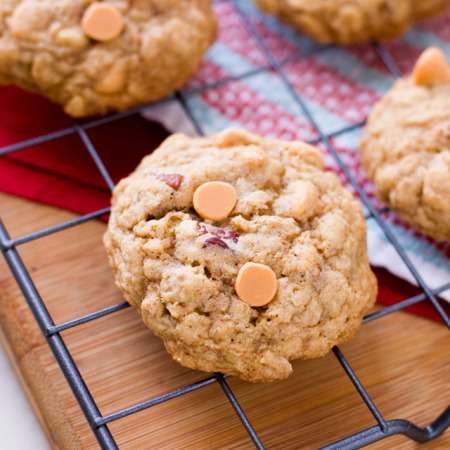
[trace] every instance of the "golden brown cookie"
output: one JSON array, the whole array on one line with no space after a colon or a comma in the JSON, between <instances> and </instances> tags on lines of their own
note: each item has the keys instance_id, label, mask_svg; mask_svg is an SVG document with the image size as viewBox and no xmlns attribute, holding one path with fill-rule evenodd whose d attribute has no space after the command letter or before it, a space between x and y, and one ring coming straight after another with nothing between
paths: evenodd
<instances>
[{"instance_id":1,"label":"golden brown cookie","mask_svg":"<svg viewBox=\"0 0 450 450\"><path fill-rule=\"evenodd\" d=\"M196 70L204 53L212 42L216 32L216 20L211 8L211 0L112 0L104 1L82 0L12 0L0 2L0 84L13 84L30 91L39 93L58 103L62 104L67 114L77 117L123 110L141 103L157 100L169 94L183 85Z\"/></svg>"},{"instance_id":2,"label":"golden brown cookie","mask_svg":"<svg viewBox=\"0 0 450 450\"><path fill-rule=\"evenodd\" d=\"M179 363L190 368L236 375L245 380L259 382L285 378L292 372L291 359L321 357L333 346L351 336L359 326L364 313L376 299L376 280L369 267L366 250L366 225L358 203L331 172L324 172L321 154L316 148L304 143L269 140L244 131L230 129L209 138L191 138L177 134L167 139L155 152L144 159L134 173L120 182L114 191L111 216L104 241L118 286L155 334L164 340L166 348ZM218 221L208 220L197 214L193 198L199 187L212 182L223 182L235 188L237 200L226 217ZM216 203L229 204L229 192L217 193Z\"/></svg>"},{"instance_id":3,"label":"golden brown cookie","mask_svg":"<svg viewBox=\"0 0 450 450\"><path fill-rule=\"evenodd\" d=\"M370 115L360 147L363 165L370 179L374 180L377 196L404 219L422 232L431 236L437 240L450 242L450 70L441 51L436 48L430 48L421 55L411 76L398 80L393 87L375 106Z\"/></svg>"},{"instance_id":4,"label":"golden brown cookie","mask_svg":"<svg viewBox=\"0 0 450 450\"><path fill-rule=\"evenodd\" d=\"M390 39L400 35L417 22L440 13L450 6L450 0L254 0L263 12L277 16L290 25L320 42L327 43L349 44Z\"/></svg>"}]
</instances>

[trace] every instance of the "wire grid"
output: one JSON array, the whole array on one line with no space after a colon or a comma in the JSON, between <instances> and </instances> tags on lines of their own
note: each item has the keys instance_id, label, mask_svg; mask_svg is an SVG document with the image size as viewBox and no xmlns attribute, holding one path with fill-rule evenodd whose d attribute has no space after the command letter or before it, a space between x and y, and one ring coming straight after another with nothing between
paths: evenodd
<instances>
[{"instance_id":1,"label":"wire grid","mask_svg":"<svg viewBox=\"0 0 450 450\"><path fill-rule=\"evenodd\" d=\"M430 301L449 329L450 320L435 296L450 289L450 282L432 290L424 281L418 270L410 260L401 244L386 224L382 216L388 209L375 207L342 159L330 138L363 126L364 121L326 133L311 113L303 98L297 93L286 74L284 66L290 62L310 56L310 51L278 63L263 38L247 16L238 0L217 0L215 4L229 2L234 5L247 30L257 43L269 63L265 66L188 91L177 91L174 95L157 102L142 105L124 112L83 123L75 121L71 127L0 148L0 156L72 134L78 134L110 190L114 189L114 184L104 164L87 134L87 130L139 113L150 107L170 102L179 102L199 135L204 135L203 127L187 101L190 97L222 85L246 78L260 72L274 71L278 76L319 136L309 143L323 144L330 153L367 209L366 220L375 220L408 268L423 292L415 296L366 316L363 320L363 324L400 310L422 301ZM263 444L228 384L224 375L219 372L210 377L108 415L102 416L60 333L66 330L122 310L130 306L126 301L58 325L54 323L16 248L23 244L101 217L110 212L108 207L77 218L12 240L0 219L0 248L40 328L101 447L105 449L119 448L108 428L109 423L214 383L219 384L252 440L256 448L263 449ZM407 420L399 419L386 421L338 347L334 347L333 352L378 424L328 445L323 449L352 449L361 447L396 434L403 434L419 442L429 441L444 432L450 425L450 406L426 428L420 428ZM373 44L374 49L392 75L397 78L401 71L385 46Z\"/></svg>"}]
</instances>

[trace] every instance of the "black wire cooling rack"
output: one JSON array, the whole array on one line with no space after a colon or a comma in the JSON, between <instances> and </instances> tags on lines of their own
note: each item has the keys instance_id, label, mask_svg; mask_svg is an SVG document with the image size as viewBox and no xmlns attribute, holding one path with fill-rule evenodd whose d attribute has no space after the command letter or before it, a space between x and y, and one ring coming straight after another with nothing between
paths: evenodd
<instances>
[{"instance_id":1,"label":"black wire cooling rack","mask_svg":"<svg viewBox=\"0 0 450 450\"><path fill-rule=\"evenodd\" d=\"M102 416L60 333L66 330L122 310L129 306L126 301L58 325L54 322L17 250L18 246L101 217L110 211L106 208L77 218L12 240L0 219L0 248L35 318L90 426L101 447L105 449L119 448L107 426L112 422L214 383L219 384L252 440L256 448L263 449L263 444L229 386L224 375L216 373L212 376L106 416ZM296 91L285 72L284 67L292 58L279 63L273 56L264 39L246 15L239 0L220 0L215 3L231 2L237 10L243 23L267 59L268 64L256 71L274 71L317 133L318 138L310 143L324 145L367 208L366 220L375 220L409 270L421 289L422 293L366 316L362 323L369 322L422 301L430 302L450 329L450 320L435 296L450 288L450 282L432 290L424 281L419 271L411 261L399 241L381 217L387 208L377 209L357 181L330 140L332 136L363 126L363 122L326 134L314 118L304 100ZM396 434L402 434L418 442L426 442L442 434L450 425L450 406L427 427L421 428L404 419L385 420L373 401L338 347L334 347L333 352L378 424L328 445L323 449L356 449ZM193 95L256 74L254 70L237 76L233 76L190 91L178 91L174 95L155 103L142 105L128 111L83 123L75 121L71 127L1 148L0 157L39 144L58 139L71 134L78 134L110 190L115 187L112 179L88 135L87 130L137 114L148 108L170 102L177 102L184 110L198 134L203 135L202 125L187 101ZM398 66L385 46L374 44L374 49L392 75L397 78L400 74ZM309 57L310 51L295 58Z\"/></svg>"}]
</instances>

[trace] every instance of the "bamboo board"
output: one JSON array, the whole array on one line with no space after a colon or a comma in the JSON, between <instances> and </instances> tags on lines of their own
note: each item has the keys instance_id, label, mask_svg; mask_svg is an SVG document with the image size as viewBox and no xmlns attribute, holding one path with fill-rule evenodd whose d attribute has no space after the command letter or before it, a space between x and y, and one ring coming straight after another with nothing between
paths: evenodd
<instances>
[{"instance_id":1,"label":"bamboo board","mask_svg":"<svg viewBox=\"0 0 450 450\"><path fill-rule=\"evenodd\" d=\"M404 418L424 427L437 417L450 402L450 335L442 324L402 312L398 312L363 326L354 338L339 346L386 419ZM333 354L320 359L294 362L294 375L284 381L256 386L230 377L228 382L267 449L310 449L319 447L376 424L374 420ZM132 309L128 309L63 332L62 336L81 372L102 414L106 415L204 378L207 374L186 369L174 362L166 352L161 341L146 328ZM13 363L53 448L70 449L98 449L98 444L30 312L4 260L0 257L0 326ZM20 246L19 251L56 324L61 323L123 301L114 284L101 241L106 224L93 221ZM121 449L202 449L253 448L250 439L217 383L112 423L109 428ZM0 193L0 216L13 238L74 218L73 214ZM396 436L372 445L371 449L450 449L450 429L441 438L421 446L401 436Z\"/></svg>"}]
</instances>

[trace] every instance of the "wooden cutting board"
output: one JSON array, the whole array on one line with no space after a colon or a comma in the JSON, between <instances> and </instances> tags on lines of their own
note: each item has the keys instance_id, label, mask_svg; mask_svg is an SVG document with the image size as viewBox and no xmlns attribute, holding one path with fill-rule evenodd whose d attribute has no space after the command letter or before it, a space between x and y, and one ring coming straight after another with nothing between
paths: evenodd
<instances>
[{"instance_id":1,"label":"wooden cutting board","mask_svg":"<svg viewBox=\"0 0 450 450\"><path fill-rule=\"evenodd\" d=\"M354 338L339 346L386 419L404 418L424 427L437 417L450 402L450 335L442 324L402 312L398 312L363 326ZM373 418L332 353L324 358L294 362L294 374L285 381L256 385L229 378L229 383L267 449L306 449L319 447L376 424ZM161 341L146 328L132 309L128 309L66 331L62 335L103 415L111 413L204 378L207 374L182 368L166 353ZM0 256L0 322L4 344L9 350L12 361L53 448L70 449L98 448L98 444L40 332L4 260ZM93 221L17 247L56 324L61 323L123 301L115 286L102 244L105 223ZM219 386L212 385L109 424L120 449L187 449L252 448L251 441ZM13 238L74 218L73 214L0 193L0 215ZM420 446L400 435L370 446L375 449L446 449L450 448L450 429L439 439Z\"/></svg>"}]
</instances>

